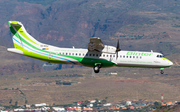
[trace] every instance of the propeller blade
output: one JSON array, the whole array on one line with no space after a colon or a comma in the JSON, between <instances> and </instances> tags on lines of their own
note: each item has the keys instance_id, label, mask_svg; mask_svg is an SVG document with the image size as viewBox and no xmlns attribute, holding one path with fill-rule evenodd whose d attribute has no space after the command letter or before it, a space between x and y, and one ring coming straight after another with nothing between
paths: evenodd
<instances>
[{"instance_id":1,"label":"propeller blade","mask_svg":"<svg viewBox=\"0 0 180 112\"><path fill-rule=\"evenodd\" d=\"M118 56L118 51L122 51L121 50L119 47L119 41L118 39L116 50L116 60Z\"/></svg>"},{"instance_id":2,"label":"propeller blade","mask_svg":"<svg viewBox=\"0 0 180 112\"><path fill-rule=\"evenodd\" d=\"M121 50L119 47L119 39L117 43L116 52L117 52Z\"/></svg>"},{"instance_id":3,"label":"propeller blade","mask_svg":"<svg viewBox=\"0 0 180 112\"><path fill-rule=\"evenodd\" d=\"M116 52L116 61L118 57L118 52Z\"/></svg>"}]
</instances>

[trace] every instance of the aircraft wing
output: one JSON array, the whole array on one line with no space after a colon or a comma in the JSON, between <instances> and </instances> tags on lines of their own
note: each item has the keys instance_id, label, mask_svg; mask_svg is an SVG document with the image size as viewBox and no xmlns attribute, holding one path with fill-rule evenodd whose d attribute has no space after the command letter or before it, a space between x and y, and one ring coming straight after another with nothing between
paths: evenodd
<instances>
[{"instance_id":1,"label":"aircraft wing","mask_svg":"<svg viewBox=\"0 0 180 112\"><path fill-rule=\"evenodd\" d=\"M116 47L107 45L104 45L99 37L92 37L94 38L90 38L90 41L88 45L88 51L93 52L95 51L103 53L109 53L113 54L116 53Z\"/></svg>"},{"instance_id":2,"label":"aircraft wing","mask_svg":"<svg viewBox=\"0 0 180 112\"><path fill-rule=\"evenodd\" d=\"M104 49L104 45L99 37L93 37L92 39L91 37L88 45L88 51L96 51L100 52Z\"/></svg>"}]
</instances>

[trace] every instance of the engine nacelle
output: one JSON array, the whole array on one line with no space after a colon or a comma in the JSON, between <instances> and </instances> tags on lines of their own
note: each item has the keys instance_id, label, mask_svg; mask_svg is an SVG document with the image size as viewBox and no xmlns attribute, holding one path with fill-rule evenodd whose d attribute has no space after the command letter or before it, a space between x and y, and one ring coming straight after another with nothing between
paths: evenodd
<instances>
[{"instance_id":1,"label":"engine nacelle","mask_svg":"<svg viewBox=\"0 0 180 112\"><path fill-rule=\"evenodd\" d=\"M105 45L103 50L102 51L102 52L107 53L116 53L116 47L112 46Z\"/></svg>"}]
</instances>

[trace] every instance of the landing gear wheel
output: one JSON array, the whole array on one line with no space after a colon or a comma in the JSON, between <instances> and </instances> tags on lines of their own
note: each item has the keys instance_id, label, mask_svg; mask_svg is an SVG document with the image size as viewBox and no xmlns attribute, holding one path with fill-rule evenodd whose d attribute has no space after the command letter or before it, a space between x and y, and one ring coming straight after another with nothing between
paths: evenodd
<instances>
[{"instance_id":1,"label":"landing gear wheel","mask_svg":"<svg viewBox=\"0 0 180 112\"><path fill-rule=\"evenodd\" d=\"M93 67L95 73L99 73L101 66L99 64Z\"/></svg>"},{"instance_id":2,"label":"landing gear wheel","mask_svg":"<svg viewBox=\"0 0 180 112\"><path fill-rule=\"evenodd\" d=\"M162 74L164 74L164 71L162 70L159 72Z\"/></svg>"}]
</instances>

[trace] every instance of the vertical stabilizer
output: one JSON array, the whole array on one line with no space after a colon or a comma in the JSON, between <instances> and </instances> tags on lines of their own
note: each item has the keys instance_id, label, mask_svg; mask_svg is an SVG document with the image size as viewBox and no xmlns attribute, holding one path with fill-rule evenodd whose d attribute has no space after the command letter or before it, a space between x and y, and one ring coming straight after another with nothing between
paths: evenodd
<instances>
[{"instance_id":1,"label":"vertical stabilizer","mask_svg":"<svg viewBox=\"0 0 180 112\"><path fill-rule=\"evenodd\" d=\"M20 50L24 50L30 47L39 47L40 43L41 42L39 42L30 35L28 34L24 27L22 23L17 21L9 21L8 24L9 22L9 27L11 32L13 36L12 38L13 40L14 46L15 48Z\"/></svg>"}]
</instances>

